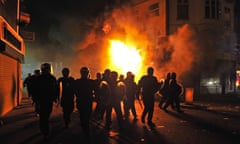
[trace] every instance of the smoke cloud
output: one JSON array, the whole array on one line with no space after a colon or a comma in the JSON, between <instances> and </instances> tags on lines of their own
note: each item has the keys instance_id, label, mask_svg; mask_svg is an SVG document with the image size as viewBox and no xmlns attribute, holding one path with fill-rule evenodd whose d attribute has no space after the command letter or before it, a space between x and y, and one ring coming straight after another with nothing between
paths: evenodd
<instances>
[{"instance_id":1,"label":"smoke cloud","mask_svg":"<svg viewBox=\"0 0 240 144\"><path fill-rule=\"evenodd\" d=\"M94 66L93 70L103 71L103 69L108 67L108 57L107 52L108 44L108 40L112 39L116 39L136 46L136 47L140 52L143 57L144 61L143 67L142 74L146 73L146 68L149 66L153 66L155 69L155 73L159 79L164 78L167 72L176 72L179 77L185 73L191 70L194 61L197 61L198 57L197 49L194 30L188 25L184 25L177 30L177 32L169 36L163 41L160 43L156 43L156 40L152 38L154 31L147 31L153 25L157 25L157 23L148 24L149 19L141 19L141 24L134 13L133 9L128 7L123 7L121 8L115 9L110 13L106 13L103 18L94 25L95 29L94 29L87 34L84 40L80 42L76 48L79 53L77 62L78 61L89 66Z\"/></svg>"},{"instance_id":2,"label":"smoke cloud","mask_svg":"<svg viewBox=\"0 0 240 144\"><path fill-rule=\"evenodd\" d=\"M85 66L89 67L93 78L94 78L96 72L103 72L105 68L108 68L109 64L109 57L108 52L109 44L109 40L113 39L122 41L136 46L136 47L140 52L143 58L143 65L141 75L145 74L148 66L154 67L156 76L160 79L164 78L167 72L176 72L179 78L192 69L192 65L198 60L198 55L194 30L187 24L180 27L177 31L160 42L156 41L153 37L156 33L152 27L157 25L157 23L149 23L147 18L139 20L136 16L133 9L127 6L125 7L117 8L111 11L106 12L96 19L92 19L86 22L80 18L76 20L76 17L63 16L58 19L59 23L55 24L51 26L48 34L49 42L44 44L40 42L28 45L35 48L27 51L28 60L25 62L38 62L49 61L55 63L61 63L61 67L69 67L72 75L76 78L79 77L79 73L80 67ZM59 67L58 72L57 76L60 76L61 69Z\"/></svg>"}]
</instances>

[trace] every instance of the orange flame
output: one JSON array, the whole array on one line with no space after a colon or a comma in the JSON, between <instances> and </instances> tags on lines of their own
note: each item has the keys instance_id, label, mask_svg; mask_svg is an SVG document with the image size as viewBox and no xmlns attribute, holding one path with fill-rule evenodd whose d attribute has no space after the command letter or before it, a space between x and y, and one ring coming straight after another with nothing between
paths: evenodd
<instances>
[{"instance_id":1,"label":"orange flame","mask_svg":"<svg viewBox=\"0 0 240 144\"><path fill-rule=\"evenodd\" d=\"M120 41L118 40L110 40L110 50L109 48L110 60L109 66L112 70L116 70L119 74L125 74L129 71L130 71L135 74L135 75L138 80L139 75L141 74L142 70L143 57L138 49L133 45L128 44Z\"/></svg>"}]
</instances>

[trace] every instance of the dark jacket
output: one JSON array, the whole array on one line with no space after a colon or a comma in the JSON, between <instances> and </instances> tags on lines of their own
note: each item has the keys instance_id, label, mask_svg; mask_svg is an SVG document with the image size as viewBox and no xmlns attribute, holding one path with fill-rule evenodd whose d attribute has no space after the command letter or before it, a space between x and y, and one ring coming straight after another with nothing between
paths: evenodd
<instances>
[{"instance_id":1,"label":"dark jacket","mask_svg":"<svg viewBox=\"0 0 240 144\"><path fill-rule=\"evenodd\" d=\"M39 76L38 76L34 82L33 96L34 95L36 96L36 100L40 103L50 103L54 101L57 101L59 93L59 91L56 78L53 75L49 74L43 74Z\"/></svg>"}]
</instances>

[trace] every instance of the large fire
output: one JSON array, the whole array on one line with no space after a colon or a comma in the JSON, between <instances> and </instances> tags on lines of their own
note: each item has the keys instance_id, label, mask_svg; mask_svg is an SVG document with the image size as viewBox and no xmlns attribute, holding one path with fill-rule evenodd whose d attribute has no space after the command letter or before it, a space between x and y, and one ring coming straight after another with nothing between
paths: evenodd
<instances>
[{"instance_id":1,"label":"large fire","mask_svg":"<svg viewBox=\"0 0 240 144\"><path fill-rule=\"evenodd\" d=\"M79 53L77 61L80 63L74 63L72 67L79 68L79 65L83 66L84 65L89 67L94 78L95 73L99 72L103 73L105 69L109 68L110 70L117 71L119 75L123 73L124 77L128 71L131 71L135 76L136 83L142 76L146 74L147 67L152 66L154 69L154 74L159 80L165 77L168 72L176 72L179 79L184 76L185 73L188 73L191 69L192 65L198 56L196 48L195 33L188 24L181 27L174 33L170 35L165 35L164 28L162 28L149 17L151 20L136 16L136 13L129 7L123 8L113 10L112 13L106 16L104 21L97 22L93 29L89 31L83 40L75 46ZM99 27L102 27L101 32L99 32ZM141 23L139 23L139 19L141 19ZM76 73L77 77L80 73ZM156 25L156 28L151 26Z\"/></svg>"},{"instance_id":2,"label":"large fire","mask_svg":"<svg viewBox=\"0 0 240 144\"><path fill-rule=\"evenodd\" d=\"M133 45L128 44L118 40L110 40L110 50L109 48L110 60L109 67L114 70L115 70L120 74L125 74L129 71L130 71L135 74L137 79L142 72L142 70L143 56L141 55L139 50Z\"/></svg>"}]
</instances>

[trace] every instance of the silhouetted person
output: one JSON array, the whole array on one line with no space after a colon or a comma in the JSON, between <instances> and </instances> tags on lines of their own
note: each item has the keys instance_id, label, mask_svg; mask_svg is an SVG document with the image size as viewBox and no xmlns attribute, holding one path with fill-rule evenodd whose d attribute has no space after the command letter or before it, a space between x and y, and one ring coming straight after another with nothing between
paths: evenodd
<instances>
[{"instance_id":1,"label":"silhouetted person","mask_svg":"<svg viewBox=\"0 0 240 144\"><path fill-rule=\"evenodd\" d=\"M111 73L109 85L110 87L110 94L109 101L110 99L110 104L107 108L106 119L107 117L107 122L110 122L106 124L107 128L109 128L111 124L111 120L112 110L113 108L115 112L117 117L118 122L120 129L122 126L123 120L123 116L121 108L121 102L123 99L123 95L124 97L125 91L124 93L125 86L123 82L119 82L118 84L118 73L116 71L112 71Z\"/></svg>"},{"instance_id":2,"label":"silhouetted person","mask_svg":"<svg viewBox=\"0 0 240 144\"><path fill-rule=\"evenodd\" d=\"M96 75L96 79L94 79L95 90L94 93L94 99L96 103L96 106L94 111L94 115L96 119L102 119L102 114L101 114L104 108L103 103L104 103L100 92L100 84L102 80L102 74L99 72L97 72Z\"/></svg>"},{"instance_id":3,"label":"silhouetted person","mask_svg":"<svg viewBox=\"0 0 240 144\"><path fill-rule=\"evenodd\" d=\"M80 75L81 75L79 79L75 80L75 86L76 100L77 108L79 113L81 126L88 142L89 142L90 138L90 134L89 127L90 118L92 111L93 96L94 86L94 82L89 76L89 69L86 67L82 67L80 70Z\"/></svg>"},{"instance_id":4,"label":"silhouetted person","mask_svg":"<svg viewBox=\"0 0 240 144\"><path fill-rule=\"evenodd\" d=\"M111 93L110 86L107 81L102 80L100 83L99 92L100 90L99 96L100 94L100 99L101 99L99 104L101 105L101 110L100 108L99 114L100 120L103 120L103 117L106 112L107 114L107 111L110 111L111 107L111 103L110 99ZM111 116L110 115L110 113L107 115L106 113L106 117L105 122L106 120L106 125L105 125L106 127L110 125L111 123L111 119L107 117Z\"/></svg>"},{"instance_id":5,"label":"silhouetted person","mask_svg":"<svg viewBox=\"0 0 240 144\"><path fill-rule=\"evenodd\" d=\"M49 133L49 118L52 111L53 103L54 101L57 102L59 93L58 88L57 81L55 77L50 73L51 71L51 67L49 63L45 63L41 65L41 75L39 75L36 79L34 83L36 84L35 90L34 91L34 95L36 95L36 100L39 105L40 126L40 130L44 135L44 136L46 139Z\"/></svg>"},{"instance_id":6,"label":"silhouetted person","mask_svg":"<svg viewBox=\"0 0 240 144\"><path fill-rule=\"evenodd\" d=\"M137 120L137 115L135 107L135 100L137 92L137 85L135 81L134 80L134 74L130 73L132 72L127 72L127 75L125 80L124 80L126 87L126 96L124 100L124 106L125 118L129 118L129 113L131 109L132 115L133 113L134 120Z\"/></svg>"},{"instance_id":7,"label":"silhouetted person","mask_svg":"<svg viewBox=\"0 0 240 144\"><path fill-rule=\"evenodd\" d=\"M108 129L112 122L111 119L112 104L110 103L112 102L111 99L111 85L110 87L111 79L111 70L109 69L105 69L103 75L103 77L100 83L100 95L102 103L102 107L103 107L100 112L100 117L102 120L105 113L105 127Z\"/></svg>"},{"instance_id":8,"label":"silhouetted person","mask_svg":"<svg viewBox=\"0 0 240 144\"><path fill-rule=\"evenodd\" d=\"M162 85L159 90L159 92L162 96L159 102L159 106L158 104L159 108L163 109L162 108L163 103L165 103L169 97L169 92L170 94L169 89L169 82L171 78L171 73L169 73L171 72L167 73L166 77Z\"/></svg>"},{"instance_id":9,"label":"silhouetted person","mask_svg":"<svg viewBox=\"0 0 240 144\"><path fill-rule=\"evenodd\" d=\"M119 74L119 78L118 82L124 82L124 75L122 73L120 76Z\"/></svg>"},{"instance_id":10,"label":"silhouetted person","mask_svg":"<svg viewBox=\"0 0 240 144\"><path fill-rule=\"evenodd\" d=\"M31 91L30 88L31 78L32 74L30 73L28 73L28 76L24 79L23 83L23 87L26 87L27 91L27 96L30 98L32 95L30 91Z\"/></svg>"},{"instance_id":11,"label":"silhouetted person","mask_svg":"<svg viewBox=\"0 0 240 144\"><path fill-rule=\"evenodd\" d=\"M63 68L62 71L62 78L61 76L58 80L58 85L62 92L60 98L61 96L61 105L63 112L63 116L66 128L67 128L71 120L71 115L73 111L74 107L74 78L70 76L69 77L70 72L69 68Z\"/></svg>"},{"instance_id":12,"label":"silhouetted person","mask_svg":"<svg viewBox=\"0 0 240 144\"><path fill-rule=\"evenodd\" d=\"M220 77L221 90L221 94L224 95L226 94L226 78L227 74L226 73L222 73Z\"/></svg>"},{"instance_id":13,"label":"silhouetted person","mask_svg":"<svg viewBox=\"0 0 240 144\"><path fill-rule=\"evenodd\" d=\"M31 76L31 80L29 81L31 81L29 87L30 85L30 92L32 95L32 99L36 115L37 116L39 116L39 104L37 100L37 97L34 93L35 85L33 85L37 82L35 82L37 78L40 74L40 70L39 69L35 69L37 70L34 70L34 74Z\"/></svg>"},{"instance_id":14,"label":"silhouetted person","mask_svg":"<svg viewBox=\"0 0 240 144\"><path fill-rule=\"evenodd\" d=\"M171 79L169 83L169 97L163 109L167 112L167 109L170 104L175 104L176 108L177 111L181 113L182 112L183 112L180 107L180 98L179 98L183 93L183 86L177 82L176 78L176 74L174 71L171 75Z\"/></svg>"},{"instance_id":15,"label":"silhouetted person","mask_svg":"<svg viewBox=\"0 0 240 144\"><path fill-rule=\"evenodd\" d=\"M152 121L152 120L154 109L155 94L158 90L158 83L157 78L153 75L154 73L154 69L152 67L148 67L147 70L147 75L142 76L140 80L139 79L138 88L138 98L140 94L141 91L141 93L144 106L144 109L142 113L141 119L142 123L145 123L145 117L148 113L148 125L152 127L156 126L155 125Z\"/></svg>"}]
</instances>

